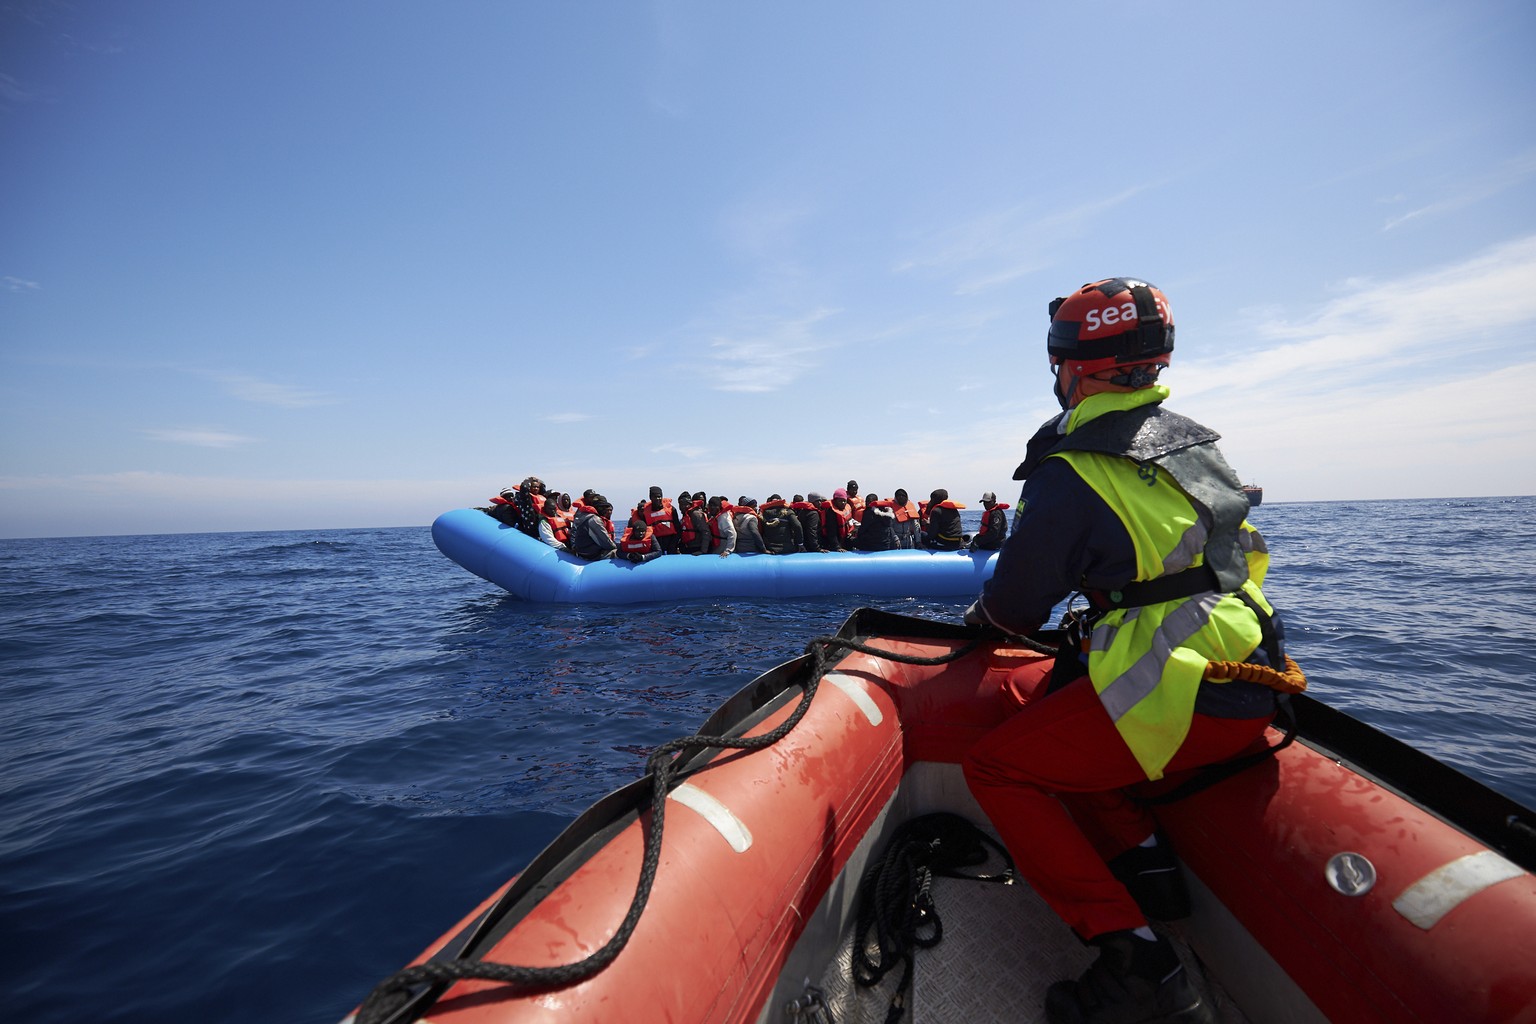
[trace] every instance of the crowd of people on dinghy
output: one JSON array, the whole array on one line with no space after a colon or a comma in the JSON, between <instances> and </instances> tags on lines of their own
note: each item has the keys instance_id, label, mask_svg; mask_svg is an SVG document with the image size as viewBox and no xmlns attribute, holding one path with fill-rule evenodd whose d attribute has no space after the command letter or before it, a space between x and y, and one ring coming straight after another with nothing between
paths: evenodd
<instances>
[{"instance_id":1,"label":"crowd of people on dinghy","mask_svg":"<svg viewBox=\"0 0 1536 1024\"><path fill-rule=\"evenodd\" d=\"M873 551L911 549L988 551L999 548L1007 534L1009 517L993 491L984 492L980 502L985 513L975 534L964 533L959 512L967 506L952 500L946 488L934 489L927 500L914 502L905 489L898 488L890 498L861 493L856 479L833 491L830 499L813 490L787 499L775 492L762 502L744 495L732 502L724 496L684 490L673 500L657 485L629 511L623 527L615 528L613 504L603 495L589 488L578 497L549 488L538 476L529 476L515 487L504 488L483 511L505 525L587 560L614 558L643 562L667 555L789 554L822 551Z\"/></svg>"}]
</instances>

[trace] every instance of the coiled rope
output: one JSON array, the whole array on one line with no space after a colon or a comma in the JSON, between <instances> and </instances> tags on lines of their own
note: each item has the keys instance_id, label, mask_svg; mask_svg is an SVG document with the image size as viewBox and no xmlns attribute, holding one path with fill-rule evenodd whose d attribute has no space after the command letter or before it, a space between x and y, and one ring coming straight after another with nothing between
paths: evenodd
<instances>
[{"instance_id":1,"label":"coiled rope","mask_svg":"<svg viewBox=\"0 0 1536 1024\"><path fill-rule=\"evenodd\" d=\"M948 654L925 658L883 650L833 635L809 641L804 652L812 657L812 668L801 697L790 716L773 730L753 738L697 735L672 740L655 748L647 758L647 770L651 777L651 823L646 835L639 881L627 913L609 941L583 960L563 965L539 967L522 966L469 958L427 962L403 969L378 984L359 1007L355 1024L404 1024L413 1020L454 982L473 979L500 983L534 991L565 987L598 974L617 958L639 923L653 887L660 858L667 795L675 785L680 754L710 748L753 751L769 747L790 733L808 711L833 651L863 653L889 661L920 666L935 666L959 660L984 643L997 641L1002 635L993 630L984 630L974 638ZM1053 651L1029 640L1026 644Z\"/></svg>"},{"instance_id":2,"label":"coiled rope","mask_svg":"<svg viewBox=\"0 0 1536 1024\"><path fill-rule=\"evenodd\" d=\"M1283 655L1285 670L1279 671L1269 666L1229 661L1209 662L1203 674L1203 679L1218 681L1240 680L1262 684L1281 693L1290 694L1301 693L1307 689L1307 681L1298 664L1287 655Z\"/></svg>"},{"instance_id":3,"label":"coiled rope","mask_svg":"<svg viewBox=\"0 0 1536 1024\"><path fill-rule=\"evenodd\" d=\"M910 820L895 830L882 857L871 862L859 884L851 970L853 979L860 987L873 988L900 962L904 969L887 1010L886 1024L896 1024L903 1016L913 977L915 950L935 947L943 938L943 925L932 895L933 878L946 877L1005 883L1011 882L1015 866L1005 847L962 816L946 812L935 812ZM959 870L980 866L989 860L988 847L997 854L1005 868L997 874L977 874Z\"/></svg>"}]
</instances>

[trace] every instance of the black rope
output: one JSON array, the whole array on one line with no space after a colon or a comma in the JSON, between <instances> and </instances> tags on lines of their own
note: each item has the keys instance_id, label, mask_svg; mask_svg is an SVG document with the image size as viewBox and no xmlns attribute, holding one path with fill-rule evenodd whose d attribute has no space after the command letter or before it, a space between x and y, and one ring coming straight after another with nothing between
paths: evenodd
<instances>
[{"instance_id":1,"label":"black rope","mask_svg":"<svg viewBox=\"0 0 1536 1024\"><path fill-rule=\"evenodd\" d=\"M743 738L697 735L672 740L655 748L647 758L647 769L652 778L650 827L647 831L639 881L629 909L611 939L588 957L570 964L542 967L521 966L474 959L431 961L403 969L377 985L359 1007L356 1024L403 1024L413 1021L455 981L472 979L501 983L535 991L565 987L598 974L616 959L637 927L652 890L660 857L667 795L676 783L676 766L683 752L712 748L754 751L771 746L789 733L807 713L833 650L861 653L904 664L932 667L961 659L986 642L1000 638L996 630L983 630L974 638L948 654L931 657L906 656L836 636L813 638L804 651L814 659L802 696L788 719L766 734Z\"/></svg>"},{"instance_id":2,"label":"black rope","mask_svg":"<svg viewBox=\"0 0 1536 1024\"><path fill-rule=\"evenodd\" d=\"M1005 848L964 818L944 811L917 817L899 827L888 842L884 855L867 868L857 891L855 935L851 969L854 982L865 988L876 986L900 962L904 969L888 1010L887 1023L892 1024L902 1016L913 976L915 950L934 947L943 938L943 924L932 896L932 881L938 876L985 881L1012 881L1014 866ZM996 875L979 875L959 870L987 863L988 847L998 852L1006 868Z\"/></svg>"}]
</instances>

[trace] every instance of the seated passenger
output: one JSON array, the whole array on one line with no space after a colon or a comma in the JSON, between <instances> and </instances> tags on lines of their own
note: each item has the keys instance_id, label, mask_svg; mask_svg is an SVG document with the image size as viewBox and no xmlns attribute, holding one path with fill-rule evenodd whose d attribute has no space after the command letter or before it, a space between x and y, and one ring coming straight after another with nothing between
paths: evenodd
<instances>
[{"instance_id":1,"label":"seated passenger","mask_svg":"<svg viewBox=\"0 0 1536 1024\"><path fill-rule=\"evenodd\" d=\"M959 512L964 506L950 500L946 489L940 488L933 491L926 507L928 519L924 534L924 546L931 549L944 550L959 550L965 546L965 542Z\"/></svg>"},{"instance_id":2,"label":"seated passenger","mask_svg":"<svg viewBox=\"0 0 1536 1024\"><path fill-rule=\"evenodd\" d=\"M579 557L592 561L610 558L616 554L617 547L610 533L611 525L607 520L613 510L611 504L604 496L589 491L580 504L571 531L570 550Z\"/></svg>"},{"instance_id":3,"label":"seated passenger","mask_svg":"<svg viewBox=\"0 0 1536 1024\"><path fill-rule=\"evenodd\" d=\"M539 539L550 546L563 549L568 548L569 534L569 521L560 507L559 496L548 493L542 506L539 527Z\"/></svg>"},{"instance_id":4,"label":"seated passenger","mask_svg":"<svg viewBox=\"0 0 1536 1024\"><path fill-rule=\"evenodd\" d=\"M636 563L642 563L661 556L663 551L652 526L648 524L642 510L643 504L631 518L624 534L618 543L618 557Z\"/></svg>"},{"instance_id":5,"label":"seated passenger","mask_svg":"<svg viewBox=\"0 0 1536 1024\"><path fill-rule=\"evenodd\" d=\"M650 486L648 500L641 505L639 509L658 542L662 551L669 554L677 553L680 541L680 515L678 509L674 507L670 499L664 498L662 490L659 486Z\"/></svg>"},{"instance_id":6,"label":"seated passenger","mask_svg":"<svg viewBox=\"0 0 1536 1024\"><path fill-rule=\"evenodd\" d=\"M734 552L737 538L732 515L726 499L722 496L712 496L708 503L710 536L711 542L710 552L724 558Z\"/></svg>"},{"instance_id":7,"label":"seated passenger","mask_svg":"<svg viewBox=\"0 0 1536 1024\"><path fill-rule=\"evenodd\" d=\"M879 500L876 494L871 493L866 500L862 519L853 540L854 549L862 551L878 551L889 550L894 547L893 536L895 518L891 502Z\"/></svg>"},{"instance_id":8,"label":"seated passenger","mask_svg":"<svg viewBox=\"0 0 1536 1024\"><path fill-rule=\"evenodd\" d=\"M910 501L908 493L905 489L898 488L895 492L892 508L895 520L892 532L894 547L901 549L913 549L919 546L920 524L918 507Z\"/></svg>"},{"instance_id":9,"label":"seated passenger","mask_svg":"<svg viewBox=\"0 0 1536 1024\"><path fill-rule=\"evenodd\" d=\"M763 539L769 554L787 554L800 552L803 548L803 527L795 511L779 494L774 493L764 502L761 510Z\"/></svg>"},{"instance_id":10,"label":"seated passenger","mask_svg":"<svg viewBox=\"0 0 1536 1024\"><path fill-rule=\"evenodd\" d=\"M708 553L711 545L711 534L705 500L703 492L690 493L685 491L679 495L678 506L681 514L679 553L692 554Z\"/></svg>"},{"instance_id":11,"label":"seated passenger","mask_svg":"<svg viewBox=\"0 0 1536 1024\"><path fill-rule=\"evenodd\" d=\"M856 480L849 480L844 488L848 502L853 509L854 518L862 521L862 513L867 501L860 497L859 485Z\"/></svg>"},{"instance_id":12,"label":"seated passenger","mask_svg":"<svg viewBox=\"0 0 1536 1024\"><path fill-rule=\"evenodd\" d=\"M832 551L848 550L851 531L851 525L853 509L848 501L846 490L838 487L834 492L833 499L821 504L821 514L820 541L823 550Z\"/></svg>"},{"instance_id":13,"label":"seated passenger","mask_svg":"<svg viewBox=\"0 0 1536 1024\"><path fill-rule=\"evenodd\" d=\"M739 554L756 553L764 553L768 551L761 529L761 523L755 500L743 496L732 511L733 524L736 530L736 543L735 552Z\"/></svg>"},{"instance_id":14,"label":"seated passenger","mask_svg":"<svg viewBox=\"0 0 1536 1024\"><path fill-rule=\"evenodd\" d=\"M983 494L981 500L984 511L978 531L969 543L969 551L988 550L998 550L1007 536L1007 519L1005 510L997 502L995 492L988 491Z\"/></svg>"},{"instance_id":15,"label":"seated passenger","mask_svg":"<svg viewBox=\"0 0 1536 1024\"><path fill-rule=\"evenodd\" d=\"M516 503L517 488L508 487L501 490L497 496L493 496L490 500L490 506L482 510L502 524L509 527L521 529L522 515Z\"/></svg>"},{"instance_id":16,"label":"seated passenger","mask_svg":"<svg viewBox=\"0 0 1536 1024\"><path fill-rule=\"evenodd\" d=\"M795 495L790 506L794 511L802 526L802 549L809 552L818 552L822 550L820 542L820 505L823 499L817 492L809 492L803 500L800 495Z\"/></svg>"}]
</instances>

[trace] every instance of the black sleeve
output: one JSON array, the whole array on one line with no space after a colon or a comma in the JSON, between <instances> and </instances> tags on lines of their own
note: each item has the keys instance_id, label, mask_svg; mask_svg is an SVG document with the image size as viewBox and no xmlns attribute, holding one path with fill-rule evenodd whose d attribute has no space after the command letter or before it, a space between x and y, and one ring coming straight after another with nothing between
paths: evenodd
<instances>
[{"instance_id":1,"label":"black sleeve","mask_svg":"<svg viewBox=\"0 0 1536 1024\"><path fill-rule=\"evenodd\" d=\"M1025 483L1011 533L1000 550L993 575L983 588L980 608L993 623L1011 633L1029 633L1041 627L1057 603L1083 586L1106 587L1135 577L1135 548L1120 518L1063 459L1055 458L1042 462Z\"/></svg>"}]
</instances>

